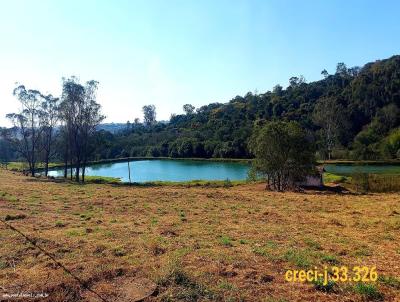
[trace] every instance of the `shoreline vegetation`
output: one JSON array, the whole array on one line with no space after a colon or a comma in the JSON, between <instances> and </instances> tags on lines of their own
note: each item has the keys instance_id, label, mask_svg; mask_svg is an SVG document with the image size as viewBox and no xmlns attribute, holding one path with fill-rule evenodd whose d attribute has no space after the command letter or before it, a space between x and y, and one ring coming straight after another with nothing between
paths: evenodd
<instances>
[{"instance_id":1,"label":"shoreline vegetation","mask_svg":"<svg viewBox=\"0 0 400 302\"><path fill-rule=\"evenodd\" d=\"M394 173L383 174L367 173L355 173L346 175L334 174L335 173L323 172L323 184L328 187L333 186L342 186L347 189L357 192L365 193L370 192L393 192L400 191L400 174ZM86 174L85 178L88 183L101 184L107 184L125 186L150 187L163 186L199 187L229 187L254 183L261 183L263 180L253 180L247 179L234 181L229 179L223 180L203 180L177 181L167 181L127 182L122 182L120 178L103 176L87 176ZM215 162L231 162L251 164L252 159L238 159L226 158L216 159L212 158L208 159L204 158L180 158L158 157L131 157L129 158L111 159L88 162L88 165L103 164L142 160L189 160ZM341 165L384 165L388 164L393 165L400 165L400 160L359 161L349 160L329 160L324 161L317 161L318 165L330 164ZM23 172L23 162L10 162L7 166L8 171ZM49 163L49 170L56 168L64 168L64 163ZM36 170L43 173L44 169L40 164ZM58 181L62 180L68 182L68 179L64 180L62 177L52 178Z\"/></svg>"}]
</instances>

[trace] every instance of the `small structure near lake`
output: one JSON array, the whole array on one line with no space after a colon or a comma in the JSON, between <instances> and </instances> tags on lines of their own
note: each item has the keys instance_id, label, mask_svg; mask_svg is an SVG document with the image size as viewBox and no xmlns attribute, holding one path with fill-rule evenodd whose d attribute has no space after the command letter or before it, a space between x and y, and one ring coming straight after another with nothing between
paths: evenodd
<instances>
[{"instance_id":1,"label":"small structure near lake","mask_svg":"<svg viewBox=\"0 0 400 302\"><path fill-rule=\"evenodd\" d=\"M323 172L325 171L323 166L318 166L317 168L316 166L315 173L313 174L307 175L303 181L297 182L294 184L301 187L322 187L323 185Z\"/></svg>"}]
</instances>

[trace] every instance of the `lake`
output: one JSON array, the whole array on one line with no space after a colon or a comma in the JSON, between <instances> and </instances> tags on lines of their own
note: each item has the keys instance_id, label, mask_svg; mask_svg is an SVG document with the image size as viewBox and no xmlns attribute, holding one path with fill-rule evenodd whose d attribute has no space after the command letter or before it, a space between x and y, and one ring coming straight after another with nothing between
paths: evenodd
<instances>
[{"instance_id":1,"label":"lake","mask_svg":"<svg viewBox=\"0 0 400 302\"><path fill-rule=\"evenodd\" d=\"M156 159L154 160L135 160L130 162L131 178L132 182L169 181L214 180L245 180L250 166L249 164L237 162L209 161L191 160ZM386 174L400 174L400 165L379 165L375 164L367 165L335 164L328 164L324 165L326 172L341 175L349 175L355 172ZM119 178L124 182L129 182L127 162L113 162L115 163L94 164L86 168L86 175L93 176L103 176ZM50 176L63 176L63 168L58 169L52 169L49 173Z\"/></svg>"},{"instance_id":2,"label":"lake","mask_svg":"<svg viewBox=\"0 0 400 302\"><path fill-rule=\"evenodd\" d=\"M207 161L185 160L140 160L130 161L131 178L132 182L168 181L212 180L245 180L250 166L246 163L230 162ZM129 182L128 170L128 166L127 162L115 162L117 163L95 164L86 168L86 175L93 176L103 176L119 178L124 182ZM63 168L59 169L52 169L49 173L50 176L63 176Z\"/></svg>"}]
</instances>

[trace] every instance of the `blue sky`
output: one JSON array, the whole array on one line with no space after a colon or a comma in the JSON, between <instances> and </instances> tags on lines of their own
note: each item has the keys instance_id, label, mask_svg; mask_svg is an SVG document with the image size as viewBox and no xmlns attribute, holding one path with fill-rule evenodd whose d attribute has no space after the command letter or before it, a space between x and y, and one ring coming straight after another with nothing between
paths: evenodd
<instances>
[{"instance_id":1,"label":"blue sky","mask_svg":"<svg viewBox=\"0 0 400 302\"><path fill-rule=\"evenodd\" d=\"M109 122L125 122L142 116L141 107L145 104L156 104L158 119L168 119L171 113L182 113L182 104L191 103L196 107L213 102L225 102L238 95L243 95L249 91L263 92L271 89L276 83L286 86L291 76L302 75L309 81L319 80L322 68L334 73L336 62L344 62L349 66L361 65L367 62L385 58L400 52L400 1L338 0L304 0L300 1L278 0L194 0L92 1L88 0L30 1L0 1L0 125L6 125L5 114L18 109L18 103L11 93L17 81L28 87L59 95L61 90L61 78L76 75L83 81L94 79L100 82L98 97Z\"/></svg>"}]
</instances>

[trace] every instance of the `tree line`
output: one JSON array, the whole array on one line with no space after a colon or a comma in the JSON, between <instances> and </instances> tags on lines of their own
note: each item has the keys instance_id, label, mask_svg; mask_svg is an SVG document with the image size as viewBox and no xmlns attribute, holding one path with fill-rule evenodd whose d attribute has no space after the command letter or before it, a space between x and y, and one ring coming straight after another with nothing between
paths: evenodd
<instances>
[{"instance_id":1,"label":"tree line","mask_svg":"<svg viewBox=\"0 0 400 302\"><path fill-rule=\"evenodd\" d=\"M12 122L13 127L6 129L2 129L2 135L5 140L16 153L18 157L27 163L30 175L34 177L39 163L44 163L44 175L48 175L50 161L56 159L65 163L64 178L68 178L68 167L70 179L75 177L76 182L85 181L85 170L87 162L93 149L93 138L97 127L105 118L101 113L101 107L96 98L98 82L91 80L82 85L76 77L63 79L61 98L43 94L37 90L27 89L24 85L20 85L14 89L13 93L21 105L21 110L16 113L8 113L7 118Z\"/></svg>"},{"instance_id":2,"label":"tree line","mask_svg":"<svg viewBox=\"0 0 400 302\"><path fill-rule=\"evenodd\" d=\"M226 103L214 103L196 108L189 104L183 106L184 114L173 114L167 124L144 118L144 123L128 123L120 132L112 135L104 132L97 134L102 147L96 150L96 158L113 158L135 156L147 156L225 158L253 158L249 146L254 128L267 121L297 121L315 141L317 159L392 159L400 157L400 129L400 56L395 56L389 59L369 63L362 67L348 67L343 63L338 63L335 72L330 74L325 70L321 71L322 79L318 81L307 83L304 77L291 77L287 88L277 85L270 91L263 93L248 93L244 96L238 96ZM151 108L155 119L155 107Z\"/></svg>"}]
</instances>

